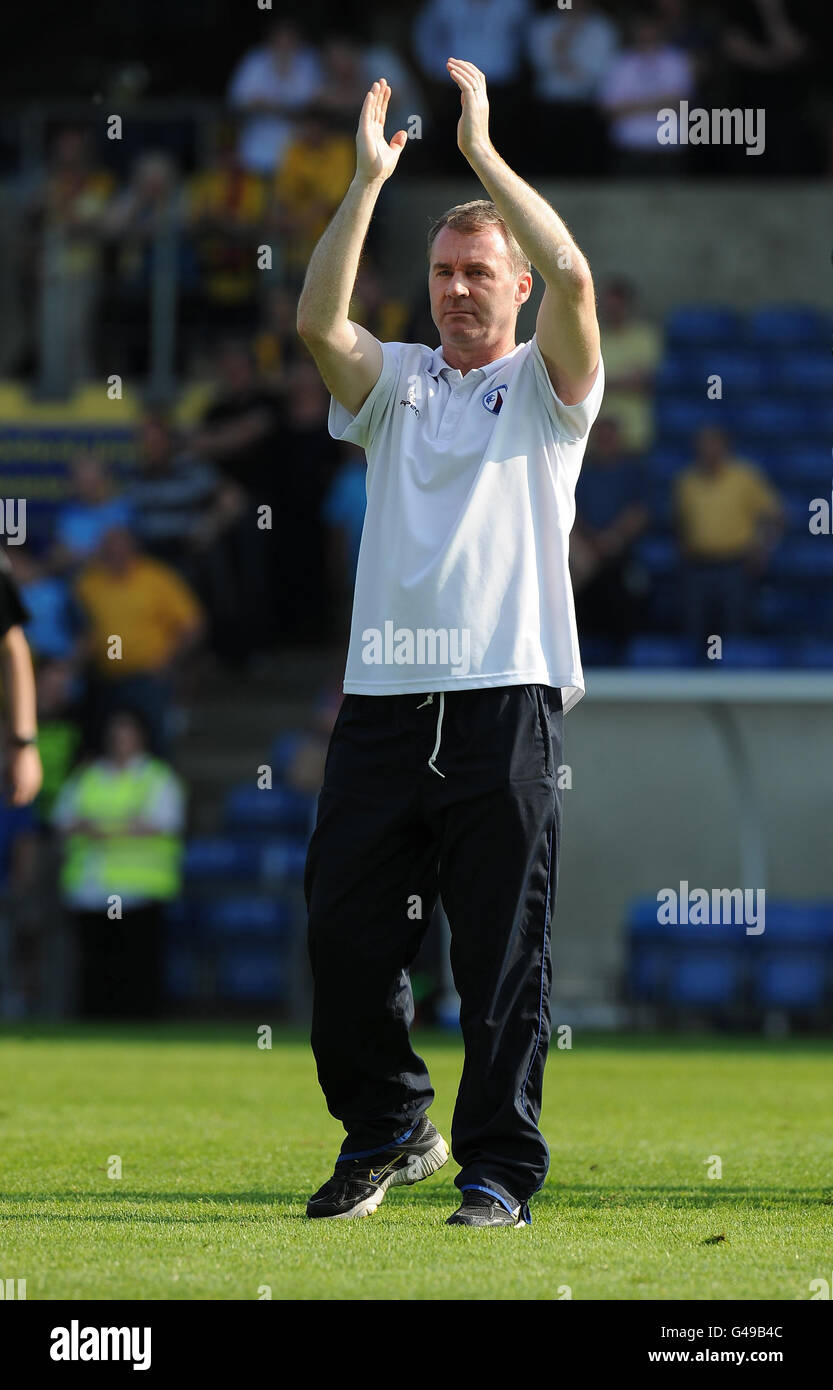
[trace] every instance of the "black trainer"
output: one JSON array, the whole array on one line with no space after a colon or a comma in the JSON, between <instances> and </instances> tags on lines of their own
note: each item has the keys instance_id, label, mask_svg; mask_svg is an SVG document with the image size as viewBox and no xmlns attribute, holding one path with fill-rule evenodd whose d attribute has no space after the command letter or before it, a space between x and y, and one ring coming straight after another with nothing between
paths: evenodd
<instances>
[{"instance_id":1,"label":"black trainer","mask_svg":"<svg viewBox=\"0 0 833 1390\"><path fill-rule=\"evenodd\" d=\"M519 1205L511 1211L500 1201L481 1189L466 1189L463 1194L463 1199L459 1208L447 1219L446 1224L475 1227L486 1227L509 1226L518 1228L531 1223L527 1205Z\"/></svg>"},{"instance_id":2,"label":"black trainer","mask_svg":"<svg viewBox=\"0 0 833 1390\"><path fill-rule=\"evenodd\" d=\"M395 1144L366 1158L340 1161L336 1164L334 1174L309 1200L306 1210L308 1218L345 1218L369 1216L379 1207L389 1187L397 1185L412 1185L439 1170L447 1161L449 1153L448 1145L429 1120L423 1116L415 1130L404 1143Z\"/></svg>"}]
</instances>

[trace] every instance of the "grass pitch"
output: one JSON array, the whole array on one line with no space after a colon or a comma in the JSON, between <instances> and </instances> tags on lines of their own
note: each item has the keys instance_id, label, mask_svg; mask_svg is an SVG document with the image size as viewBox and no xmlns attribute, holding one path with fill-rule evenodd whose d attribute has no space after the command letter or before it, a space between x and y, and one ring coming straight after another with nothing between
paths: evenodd
<instances>
[{"instance_id":1,"label":"grass pitch","mask_svg":"<svg viewBox=\"0 0 833 1390\"><path fill-rule=\"evenodd\" d=\"M393 1189L375 1216L361 1221L311 1222L304 1217L305 1198L328 1176L343 1133L326 1111L304 1036L276 1032L271 1050L259 1050L255 1024L153 1028L7 1027L0 1032L0 1277L26 1278L28 1299L259 1299L329 1299L561 1299L643 1300L810 1299L810 1280L833 1277L832 1042L575 1037L572 1050L551 1050L542 1123L553 1156L549 1182L533 1203L533 1226L482 1232L446 1227L443 1220L457 1205L453 1163L416 1187ZM446 1137L461 1064L461 1044L454 1038L422 1033L416 1043L429 1062L438 1097L431 1115Z\"/></svg>"}]
</instances>

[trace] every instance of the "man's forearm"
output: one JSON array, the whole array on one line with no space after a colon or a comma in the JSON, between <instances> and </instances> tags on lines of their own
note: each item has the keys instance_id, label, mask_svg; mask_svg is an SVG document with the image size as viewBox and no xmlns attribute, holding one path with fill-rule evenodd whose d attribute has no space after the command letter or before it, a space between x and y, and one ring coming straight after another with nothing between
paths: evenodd
<instances>
[{"instance_id":1,"label":"man's forearm","mask_svg":"<svg viewBox=\"0 0 833 1390\"><path fill-rule=\"evenodd\" d=\"M37 732L36 691L31 654L22 629L14 625L0 642L0 668L6 703L6 728L9 735L29 738Z\"/></svg>"},{"instance_id":2,"label":"man's forearm","mask_svg":"<svg viewBox=\"0 0 833 1390\"><path fill-rule=\"evenodd\" d=\"M364 182L354 178L339 208L318 243L311 258L298 304L297 323L299 331L305 335L325 332L330 328L347 320L362 250L383 181Z\"/></svg>"},{"instance_id":3,"label":"man's forearm","mask_svg":"<svg viewBox=\"0 0 833 1390\"><path fill-rule=\"evenodd\" d=\"M590 276L589 266L566 226L550 204L510 168L490 144L467 156L470 164L534 267L539 271L547 286L557 293L567 293L580 287Z\"/></svg>"}]
</instances>

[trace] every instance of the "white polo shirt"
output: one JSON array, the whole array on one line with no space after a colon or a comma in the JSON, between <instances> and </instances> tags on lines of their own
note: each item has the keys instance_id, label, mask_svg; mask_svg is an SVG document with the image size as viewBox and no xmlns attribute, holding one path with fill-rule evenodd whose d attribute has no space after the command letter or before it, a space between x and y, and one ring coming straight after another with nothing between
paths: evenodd
<instances>
[{"instance_id":1,"label":"white polo shirt","mask_svg":"<svg viewBox=\"0 0 833 1390\"><path fill-rule=\"evenodd\" d=\"M383 368L376 384L356 416L331 398L328 426L331 437L360 445L367 455L367 505L358 562L344 692L383 695L524 684L560 686L565 711L585 693L568 562L569 538L575 515L574 495L589 430L599 411L604 388L603 363L585 401L568 407L556 397L535 337L496 361L463 374L445 363L441 348L395 342L383 342Z\"/></svg>"}]
</instances>

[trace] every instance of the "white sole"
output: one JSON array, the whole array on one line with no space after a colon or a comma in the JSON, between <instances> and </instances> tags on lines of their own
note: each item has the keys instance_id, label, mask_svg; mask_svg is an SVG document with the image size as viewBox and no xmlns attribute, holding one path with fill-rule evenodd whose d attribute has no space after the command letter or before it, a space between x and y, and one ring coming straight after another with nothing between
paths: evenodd
<instances>
[{"instance_id":1,"label":"white sole","mask_svg":"<svg viewBox=\"0 0 833 1390\"><path fill-rule=\"evenodd\" d=\"M445 1164L449 1156L449 1148L442 1136L438 1136L437 1142L431 1149L420 1155L414 1155L406 1166L394 1172L379 1185L376 1191L349 1211L332 1216L317 1219L355 1219L372 1215L380 1206L389 1187L400 1185L412 1185L430 1176Z\"/></svg>"}]
</instances>

